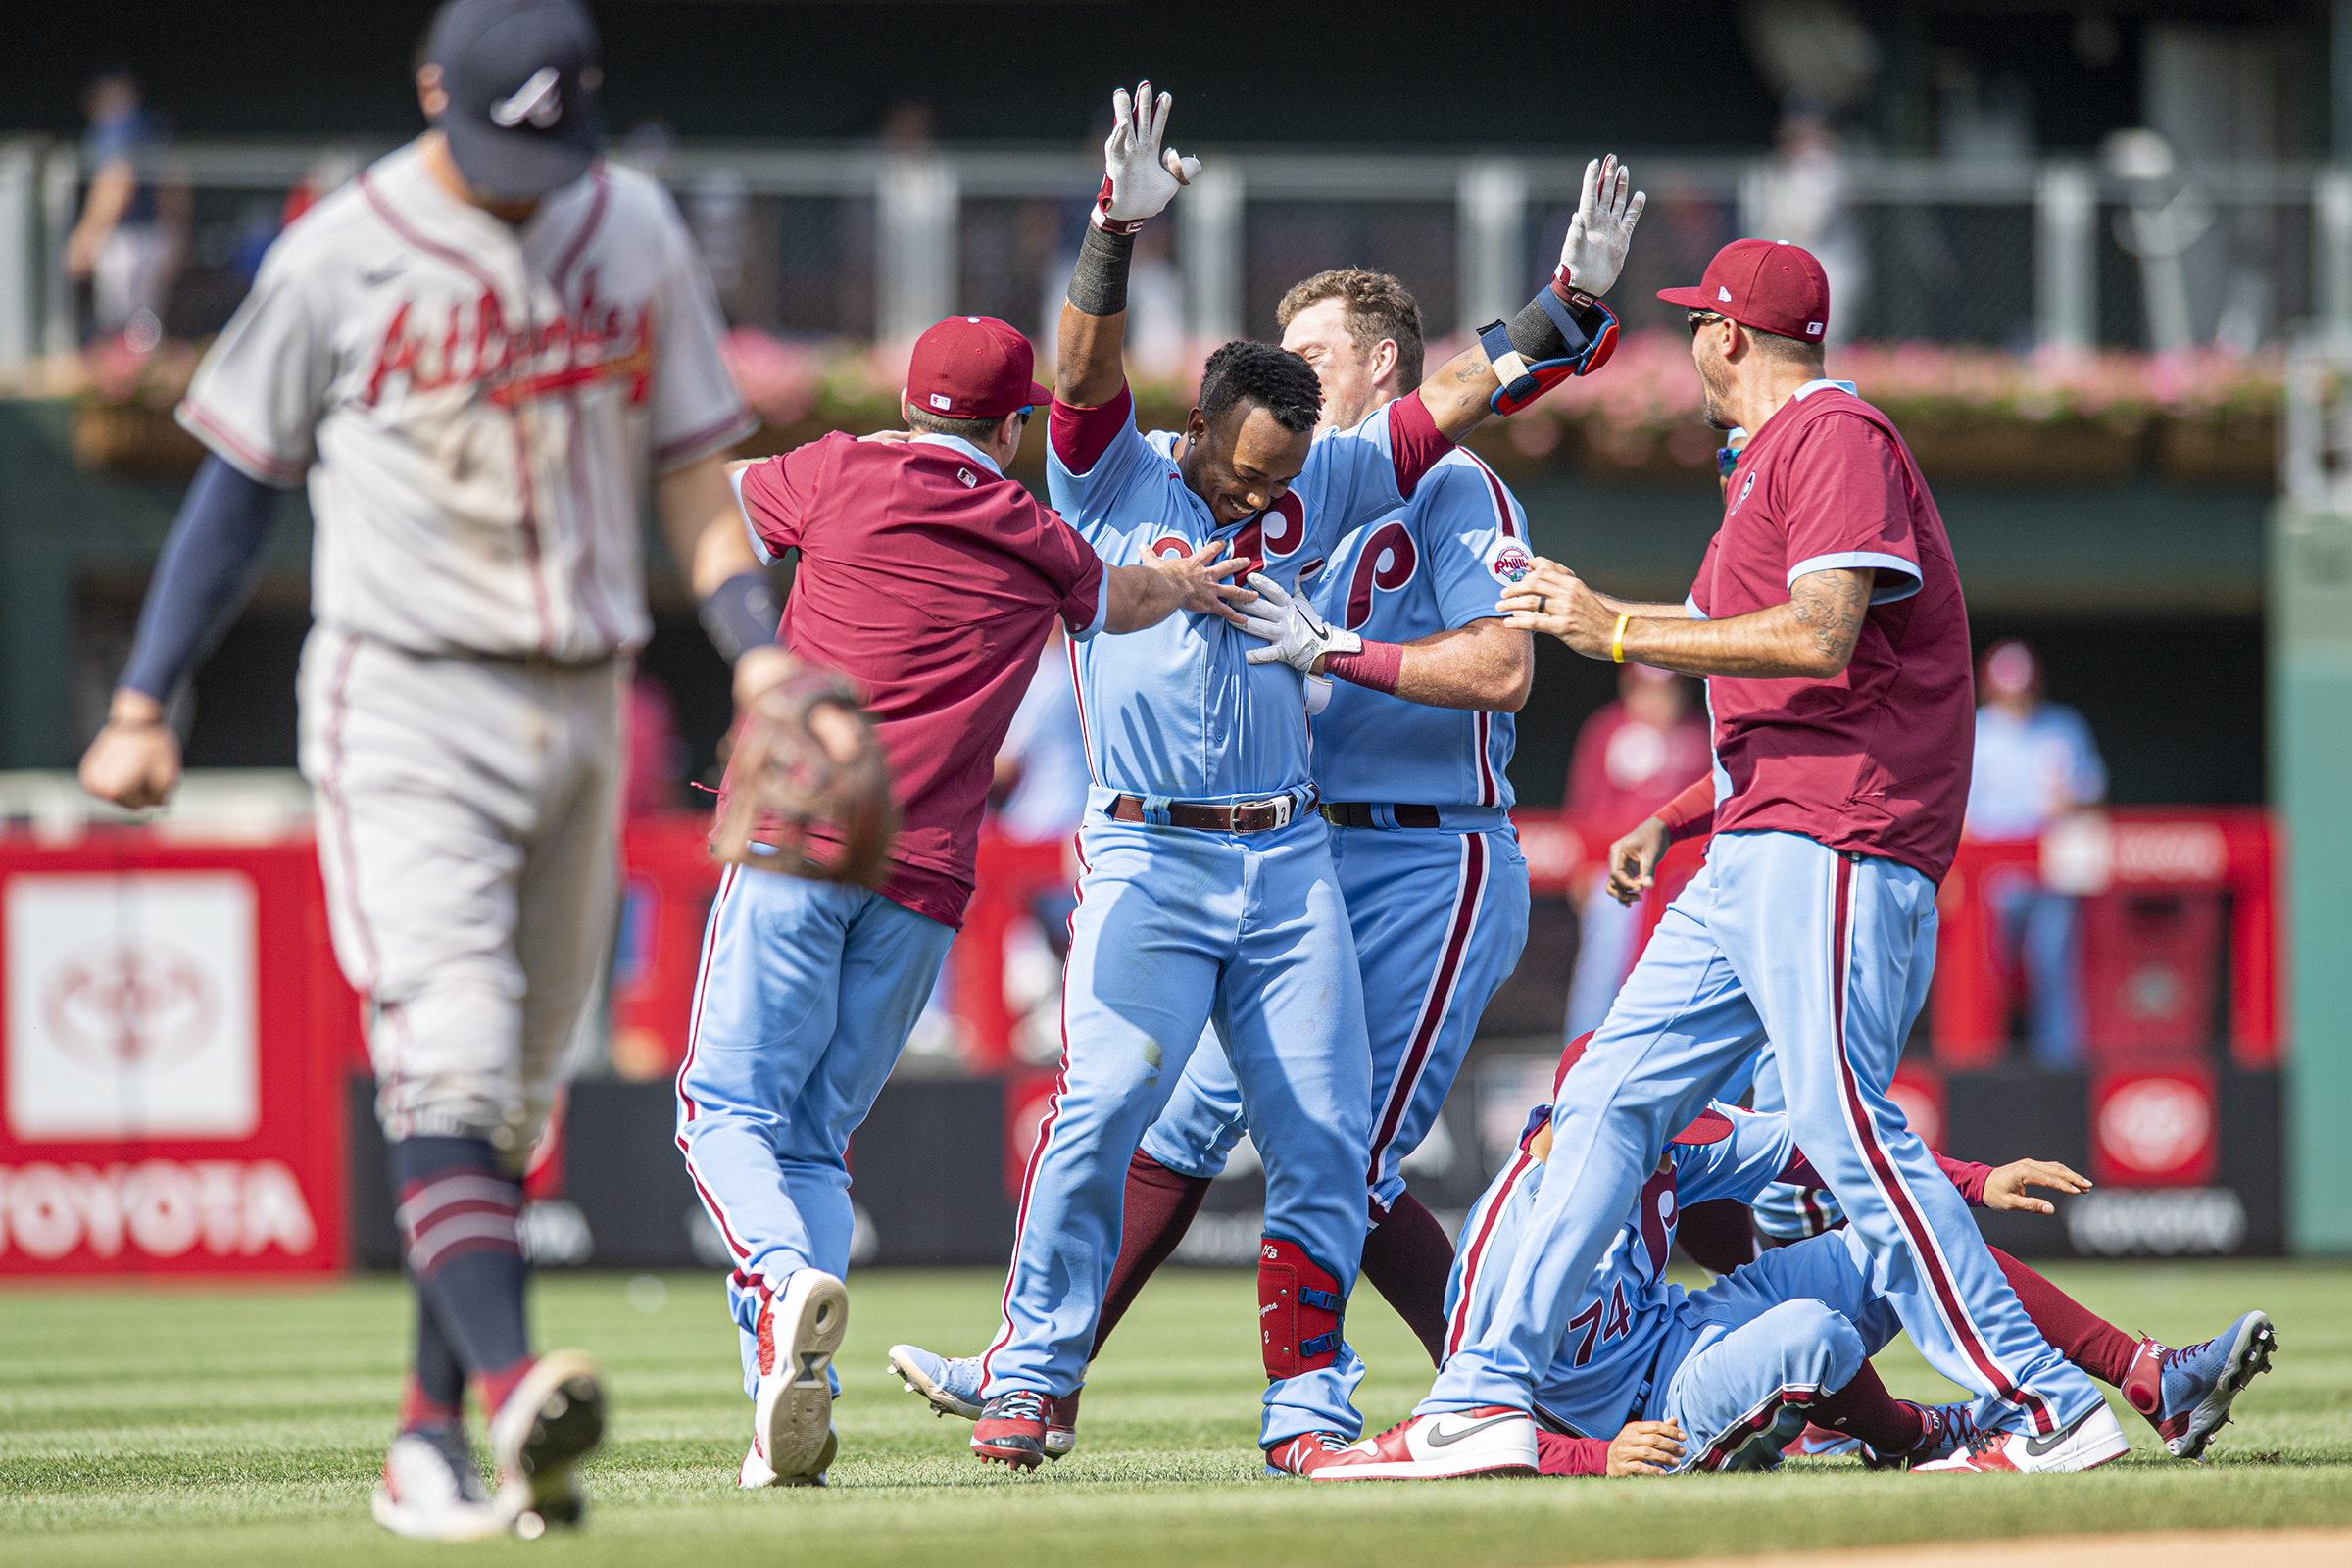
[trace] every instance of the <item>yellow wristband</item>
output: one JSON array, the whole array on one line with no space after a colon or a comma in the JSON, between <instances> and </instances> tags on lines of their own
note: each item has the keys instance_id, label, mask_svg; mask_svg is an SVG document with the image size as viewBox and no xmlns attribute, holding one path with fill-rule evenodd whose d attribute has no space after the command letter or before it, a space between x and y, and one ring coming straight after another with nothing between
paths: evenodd
<instances>
[{"instance_id":1,"label":"yellow wristband","mask_svg":"<svg viewBox=\"0 0 2352 1568\"><path fill-rule=\"evenodd\" d=\"M1621 613L1617 620L1611 647L1612 662L1621 664L1625 662L1624 638L1630 619L1630 613Z\"/></svg>"}]
</instances>

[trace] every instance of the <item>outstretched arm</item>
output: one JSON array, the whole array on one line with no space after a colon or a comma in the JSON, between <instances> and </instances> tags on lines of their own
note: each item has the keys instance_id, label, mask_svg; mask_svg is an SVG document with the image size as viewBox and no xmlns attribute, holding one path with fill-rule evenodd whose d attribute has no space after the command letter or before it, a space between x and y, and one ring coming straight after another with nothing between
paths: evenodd
<instances>
[{"instance_id":1,"label":"outstretched arm","mask_svg":"<svg viewBox=\"0 0 2352 1568\"><path fill-rule=\"evenodd\" d=\"M1417 391L1441 433L1457 442L1495 409L1495 393L1504 391L1501 412L1512 414L1562 378L1598 368L1613 348L1616 320L1598 302L1619 277L1632 235L1645 203L1645 193L1631 190L1630 172L1611 155L1588 165L1577 214L1572 220L1553 279L1504 328L1508 340L1492 332L1440 367Z\"/></svg>"},{"instance_id":2,"label":"outstretched arm","mask_svg":"<svg viewBox=\"0 0 2352 1568\"><path fill-rule=\"evenodd\" d=\"M1149 80L1140 83L1132 96L1122 87L1113 96L1114 124L1104 146L1105 175L1060 316L1054 397L1074 407L1100 407L1115 398L1124 384L1123 350L1127 283L1135 233L1198 172L1199 163L1162 146L1173 96L1162 91L1154 100Z\"/></svg>"},{"instance_id":3,"label":"outstretched arm","mask_svg":"<svg viewBox=\"0 0 2352 1568\"><path fill-rule=\"evenodd\" d=\"M1597 593L1566 566L1539 558L1535 569L1501 596L1497 606L1511 626L1553 635L1587 658L1635 662L1692 675L1826 679L1841 674L1849 663L1870 607L1875 567L1834 567L1806 573L1791 584L1789 601L1745 614L1714 620L1692 618L1682 609L1622 603Z\"/></svg>"}]
</instances>

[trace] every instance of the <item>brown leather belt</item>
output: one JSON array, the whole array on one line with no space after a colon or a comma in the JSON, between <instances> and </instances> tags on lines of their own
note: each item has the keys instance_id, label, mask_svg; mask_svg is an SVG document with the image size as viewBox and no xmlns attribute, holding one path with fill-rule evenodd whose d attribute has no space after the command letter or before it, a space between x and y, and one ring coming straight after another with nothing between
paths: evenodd
<instances>
[{"instance_id":1,"label":"brown leather belt","mask_svg":"<svg viewBox=\"0 0 2352 1568\"><path fill-rule=\"evenodd\" d=\"M1169 825L1195 830L1230 834L1250 834L1283 827L1315 809L1317 797L1310 787L1303 800L1289 794L1266 800L1229 805L1179 801L1168 802L1165 814ZM1144 800L1121 794L1112 801L1109 813L1114 820L1132 823L1148 822Z\"/></svg>"},{"instance_id":2,"label":"brown leather belt","mask_svg":"<svg viewBox=\"0 0 2352 1568\"><path fill-rule=\"evenodd\" d=\"M1422 804L1326 803L1319 808L1326 820L1336 826L1365 828L1382 826L1376 814L1384 808L1397 827L1438 829L1443 823L1439 808Z\"/></svg>"}]
</instances>

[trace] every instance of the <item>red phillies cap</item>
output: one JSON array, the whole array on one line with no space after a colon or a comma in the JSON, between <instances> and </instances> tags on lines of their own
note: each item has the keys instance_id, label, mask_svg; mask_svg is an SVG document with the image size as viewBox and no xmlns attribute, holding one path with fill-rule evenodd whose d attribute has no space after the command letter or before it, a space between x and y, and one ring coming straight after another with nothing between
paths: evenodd
<instances>
[{"instance_id":1,"label":"red phillies cap","mask_svg":"<svg viewBox=\"0 0 2352 1568\"><path fill-rule=\"evenodd\" d=\"M1785 241L1740 238L1723 247L1708 264L1699 286L1660 290L1656 297L1670 304L1721 314L1750 328L1816 343L1824 341L1830 307L1829 283L1819 262L1803 248Z\"/></svg>"},{"instance_id":2,"label":"red phillies cap","mask_svg":"<svg viewBox=\"0 0 2352 1568\"><path fill-rule=\"evenodd\" d=\"M998 418L1050 401L1049 389L1033 381L1034 351L1023 333L1000 318L977 316L956 316L935 324L915 341L908 366L906 395L910 406L941 417L960 419Z\"/></svg>"}]
</instances>

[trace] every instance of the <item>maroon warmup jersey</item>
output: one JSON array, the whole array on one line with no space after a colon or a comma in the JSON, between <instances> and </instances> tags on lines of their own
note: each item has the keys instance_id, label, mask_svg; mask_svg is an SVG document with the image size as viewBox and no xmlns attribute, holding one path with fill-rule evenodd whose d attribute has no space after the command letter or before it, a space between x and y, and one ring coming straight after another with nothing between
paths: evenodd
<instances>
[{"instance_id":1,"label":"maroon warmup jersey","mask_svg":"<svg viewBox=\"0 0 2352 1568\"><path fill-rule=\"evenodd\" d=\"M1842 382L1811 382L1768 420L1743 451L1729 482L1724 521L1706 551L1689 605L1707 618L1727 618L1789 601L1792 582L1808 572L1838 567L1876 568L1872 603L1847 670L1830 680L1713 677L1707 682L1717 769L1714 831L1780 830L1806 835L1835 850L1887 857L1939 881L1951 862L1961 828L1973 752L1974 700L1969 632L1960 582L1939 515L1915 462L1889 420Z\"/></svg>"},{"instance_id":2,"label":"maroon warmup jersey","mask_svg":"<svg viewBox=\"0 0 2352 1568\"><path fill-rule=\"evenodd\" d=\"M884 896L945 925L959 926L974 884L976 841L995 757L1030 680L1051 621L1057 614L1075 639L1094 636L1107 612L1105 569L1091 547L1020 485L1003 477L974 448L949 437L877 444L836 433L741 471L740 494L754 532L771 555L801 552L778 639L797 653L853 678L865 694L904 814Z\"/></svg>"}]
</instances>

